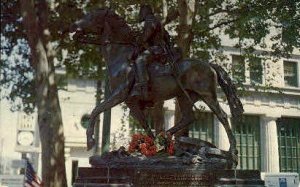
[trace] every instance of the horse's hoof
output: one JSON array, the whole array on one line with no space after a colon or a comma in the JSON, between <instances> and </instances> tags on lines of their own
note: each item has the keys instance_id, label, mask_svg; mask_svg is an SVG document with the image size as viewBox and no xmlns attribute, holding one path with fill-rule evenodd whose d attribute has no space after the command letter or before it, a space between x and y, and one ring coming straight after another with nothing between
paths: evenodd
<instances>
[{"instance_id":1,"label":"horse's hoof","mask_svg":"<svg viewBox=\"0 0 300 187\"><path fill-rule=\"evenodd\" d=\"M94 146L95 144L95 140L93 138L87 141L87 151L91 150Z\"/></svg>"},{"instance_id":2,"label":"horse's hoof","mask_svg":"<svg viewBox=\"0 0 300 187\"><path fill-rule=\"evenodd\" d=\"M238 156L236 155L232 155L233 169L235 169L237 167L238 163Z\"/></svg>"},{"instance_id":3,"label":"horse's hoof","mask_svg":"<svg viewBox=\"0 0 300 187\"><path fill-rule=\"evenodd\" d=\"M230 150L232 162L233 164L233 169L235 169L237 167L238 163L238 152L235 148L235 150Z\"/></svg>"}]
</instances>

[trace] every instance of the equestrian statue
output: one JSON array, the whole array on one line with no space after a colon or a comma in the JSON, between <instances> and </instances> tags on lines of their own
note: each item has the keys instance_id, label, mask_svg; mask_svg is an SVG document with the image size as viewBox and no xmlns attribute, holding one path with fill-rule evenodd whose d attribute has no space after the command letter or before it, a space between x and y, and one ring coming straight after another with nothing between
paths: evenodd
<instances>
[{"instance_id":1,"label":"equestrian statue","mask_svg":"<svg viewBox=\"0 0 300 187\"><path fill-rule=\"evenodd\" d=\"M128 25L124 19L108 8L97 9L87 14L81 19L77 21L70 27L70 31L75 33L73 38L80 42L99 45L103 56L105 60L108 74L111 92L110 97L95 107L91 114L88 128L86 132L87 136L87 147L89 151L95 144L94 135L94 129L96 117L101 113L123 102L130 108L130 115L136 119L150 137L155 137L146 122L144 111L147 107L152 107L155 103L173 98L177 98L181 113L181 120L173 127L166 131L172 135L184 128L195 121L193 109L194 103L200 100L204 101L225 128L230 144L229 153L234 163L237 163L237 151L235 138L228 121L227 115L220 106L217 97L216 89L218 83L226 95L230 108L233 119L240 119L243 112L243 108L241 102L237 96L236 89L227 73L221 66L199 59L182 58L179 51L174 48L167 33L158 19L154 15L150 6L141 6L139 17L141 21L145 22L143 32L140 37L136 37L135 33Z\"/></svg>"}]
</instances>

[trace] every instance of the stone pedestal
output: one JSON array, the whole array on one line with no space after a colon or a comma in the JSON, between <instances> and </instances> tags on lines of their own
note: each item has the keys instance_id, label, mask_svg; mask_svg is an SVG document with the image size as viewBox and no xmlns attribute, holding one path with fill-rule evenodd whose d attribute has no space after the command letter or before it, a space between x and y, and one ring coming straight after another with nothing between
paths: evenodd
<instances>
[{"instance_id":1,"label":"stone pedestal","mask_svg":"<svg viewBox=\"0 0 300 187\"><path fill-rule=\"evenodd\" d=\"M143 186L156 187L166 187L173 186L181 187L200 186L204 187L231 186L257 187L265 185L260 176L260 171L256 170L231 170L234 160L230 152L224 151L217 148L211 143L198 139L186 137L178 137L174 147L176 155L172 156L163 151L151 157L147 157L139 153L130 154L126 152L124 146L119 149L99 156L94 156L90 157L90 164L94 167L90 168L79 168L78 175L74 187L110 186L134 186L139 187Z\"/></svg>"},{"instance_id":2,"label":"stone pedestal","mask_svg":"<svg viewBox=\"0 0 300 187\"><path fill-rule=\"evenodd\" d=\"M107 186L122 187L120 186L153 187L170 187L168 186L183 187L197 186L206 187L236 186L251 187L249 186L263 187L265 182L260 179L260 172L256 170L209 170L183 166L181 167L172 167L168 168L159 166L143 167L121 166L119 167L99 166L92 168L79 168L78 175L74 187L93 187L97 186L102 187Z\"/></svg>"}]
</instances>

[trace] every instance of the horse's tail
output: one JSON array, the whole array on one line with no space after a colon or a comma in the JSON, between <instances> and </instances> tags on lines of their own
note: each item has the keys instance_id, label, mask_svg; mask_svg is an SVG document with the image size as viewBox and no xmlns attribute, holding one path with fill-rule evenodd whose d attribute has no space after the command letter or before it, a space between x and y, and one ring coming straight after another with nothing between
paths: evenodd
<instances>
[{"instance_id":1,"label":"horse's tail","mask_svg":"<svg viewBox=\"0 0 300 187\"><path fill-rule=\"evenodd\" d=\"M230 109L233 119L237 119L240 120L242 115L244 111L243 106L237 94L237 90L231 79L228 74L220 65L216 64L210 63L211 67L215 70L217 74L218 82L225 94L229 104Z\"/></svg>"}]
</instances>

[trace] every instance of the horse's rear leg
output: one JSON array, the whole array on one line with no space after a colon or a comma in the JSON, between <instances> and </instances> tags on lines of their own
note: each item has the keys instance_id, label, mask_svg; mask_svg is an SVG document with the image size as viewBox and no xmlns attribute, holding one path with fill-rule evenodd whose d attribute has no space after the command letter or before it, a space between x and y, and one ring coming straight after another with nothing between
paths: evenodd
<instances>
[{"instance_id":1,"label":"horse's rear leg","mask_svg":"<svg viewBox=\"0 0 300 187\"><path fill-rule=\"evenodd\" d=\"M181 114L181 119L175 126L168 130L166 131L168 132L172 135L186 127L195 120L194 113L192 109L193 106L191 102L187 99L185 95L181 95L183 96L177 97L177 99L179 106Z\"/></svg>"},{"instance_id":2,"label":"horse's rear leg","mask_svg":"<svg viewBox=\"0 0 300 187\"><path fill-rule=\"evenodd\" d=\"M152 132L150 127L148 126L146 122L146 118L137 101L129 100L125 102L130 109L130 115L137 120L138 120L139 123L143 128L147 134L149 136L153 138L154 138L154 136Z\"/></svg>"},{"instance_id":3,"label":"horse's rear leg","mask_svg":"<svg viewBox=\"0 0 300 187\"><path fill-rule=\"evenodd\" d=\"M236 140L234 136L233 132L229 124L227 117L227 115L220 106L218 101L216 97L209 95L207 95L203 96L202 94L201 98L208 106L217 117L219 120L223 125L227 134L230 143L230 147L229 151L236 166L237 162L238 159L237 154L238 153L236 147Z\"/></svg>"},{"instance_id":4,"label":"horse's rear leg","mask_svg":"<svg viewBox=\"0 0 300 187\"><path fill-rule=\"evenodd\" d=\"M86 131L87 139L87 150L90 150L95 144L95 139L93 138L94 132L95 121L97 116L101 113L113 107L118 104L119 104L125 100L128 94L128 89L127 85L124 84L117 89L115 89L109 98L94 108L91 114L89 122L89 125Z\"/></svg>"}]
</instances>

